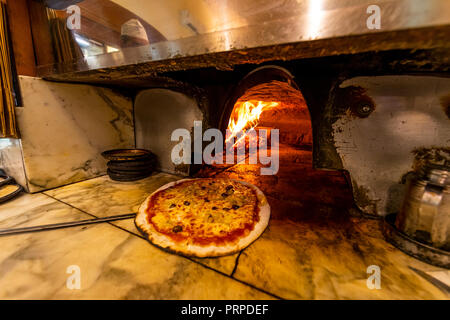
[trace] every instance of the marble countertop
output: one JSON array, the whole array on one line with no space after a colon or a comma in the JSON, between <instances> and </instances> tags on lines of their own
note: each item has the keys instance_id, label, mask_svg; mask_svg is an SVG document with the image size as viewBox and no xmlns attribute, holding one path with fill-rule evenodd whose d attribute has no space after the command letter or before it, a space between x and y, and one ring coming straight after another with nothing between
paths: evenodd
<instances>
[{"instance_id":1,"label":"marble countertop","mask_svg":"<svg viewBox=\"0 0 450 320\"><path fill-rule=\"evenodd\" d=\"M377 221L349 217L335 224L277 218L271 220L268 228L258 240L238 254L220 258L202 259L187 258L165 252L148 243L137 230L132 219L50 231L0 237L0 299L280 299L450 299L445 294L412 271L409 266L431 274L448 274L449 271L428 265L406 255L384 241ZM12 228L79 220L135 212L147 195L163 185L180 178L169 174L158 173L137 182L115 182L104 176L36 194L24 194L14 200L0 205L0 228ZM381 269L381 289L368 289L367 284L367 267L375 264ZM73 280L73 265L79 272L80 288L75 288L67 283Z\"/></svg>"}]
</instances>

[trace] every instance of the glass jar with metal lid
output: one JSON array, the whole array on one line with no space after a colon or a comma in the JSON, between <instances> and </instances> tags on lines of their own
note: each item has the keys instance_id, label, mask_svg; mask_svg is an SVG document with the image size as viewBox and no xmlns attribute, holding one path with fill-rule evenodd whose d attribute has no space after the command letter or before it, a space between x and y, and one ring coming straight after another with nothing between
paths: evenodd
<instances>
[{"instance_id":1,"label":"glass jar with metal lid","mask_svg":"<svg viewBox=\"0 0 450 320\"><path fill-rule=\"evenodd\" d=\"M407 190L401 211L397 214L396 225L397 229L403 232L409 236L421 242L443 250L450 251L450 167L446 165L427 165L418 177L410 178L407 185Z\"/></svg>"}]
</instances>

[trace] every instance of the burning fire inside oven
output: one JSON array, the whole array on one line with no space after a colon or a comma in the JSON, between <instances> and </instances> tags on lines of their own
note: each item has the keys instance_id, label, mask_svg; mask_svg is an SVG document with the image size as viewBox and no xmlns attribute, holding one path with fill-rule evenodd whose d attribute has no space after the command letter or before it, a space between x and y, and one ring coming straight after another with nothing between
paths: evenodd
<instances>
[{"instance_id":1,"label":"burning fire inside oven","mask_svg":"<svg viewBox=\"0 0 450 320\"><path fill-rule=\"evenodd\" d=\"M255 128L258 124L260 119L261 114L266 110L279 106L281 104L278 102L252 101L247 101L243 102L237 102L234 107L229 122L227 130L231 133L227 137L226 142L230 141L240 134L241 135L239 139L237 139L233 146L237 145L241 141L246 138L246 133L251 130Z\"/></svg>"},{"instance_id":2,"label":"burning fire inside oven","mask_svg":"<svg viewBox=\"0 0 450 320\"><path fill-rule=\"evenodd\" d=\"M241 141L253 139L249 133L257 131L260 129L265 129L269 137L271 129L278 129L280 136L280 143L287 146L293 146L312 149L312 131L309 113L306 103L300 91L291 83L274 80L271 80L251 87L246 90L243 95L237 98L229 117L227 129L229 131L225 142L229 142L236 138L234 146L238 145Z\"/></svg>"},{"instance_id":3,"label":"burning fire inside oven","mask_svg":"<svg viewBox=\"0 0 450 320\"><path fill-rule=\"evenodd\" d=\"M246 158L242 161L235 161L233 165L225 164L216 164L212 166L205 166L197 173L196 177L221 177L247 181L259 187L265 193L272 208L272 218L283 217L288 217L295 220L304 218L305 214L311 217L315 216L315 211L330 211L326 208L336 207L341 208L350 206L352 202L351 191L343 174L339 172L317 170L313 168L312 159L312 125L307 104L301 92L293 81L287 81L278 77L274 79L267 79L266 74L254 75L260 77L261 81L250 80L250 85L240 89L240 94L235 96L230 109L226 115L226 125L227 135L225 141L226 145L236 150L241 147L245 150ZM258 147L258 157L260 152L271 155L275 152L279 160L279 171L274 175L260 175L260 169L268 165L257 161L251 162L252 152L251 144ZM275 150L271 150L275 130L278 131L279 147Z\"/></svg>"}]
</instances>

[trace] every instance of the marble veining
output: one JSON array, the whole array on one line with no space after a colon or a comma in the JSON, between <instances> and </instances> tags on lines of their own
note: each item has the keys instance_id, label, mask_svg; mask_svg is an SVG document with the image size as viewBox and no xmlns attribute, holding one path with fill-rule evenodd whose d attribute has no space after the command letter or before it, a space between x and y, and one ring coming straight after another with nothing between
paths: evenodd
<instances>
[{"instance_id":1,"label":"marble veining","mask_svg":"<svg viewBox=\"0 0 450 320\"><path fill-rule=\"evenodd\" d=\"M423 263L403 253L385 241L382 236L379 225L379 221L356 218L350 218L346 221L332 222L272 220L269 227L260 239L242 252L234 277L245 281L280 297L288 299L449 299L450 297L412 271L409 266L428 272L444 272L448 275L449 271ZM368 275L367 268L372 265L379 266L381 271L381 289L368 289L367 284Z\"/></svg>"},{"instance_id":2,"label":"marble veining","mask_svg":"<svg viewBox=\"0 0 450 320\"><path fill-rule=\"evenodd\" d=\"M36 78L21 76L20 80L21 90L23 94L23 108L17 108L17 119L21 134L22 151L29 192L35 192L87 179L105 174L106 170L106 162L99 153L109 149L134 147L134 132L131 99L109 89L87 85L56 83Z\"/></svg>"},{"instance_id":3,"label":"marble veining","mask_svg":"<svg viewBox=\"0 0 450 320\"><path fill-rule=\"evenodd\" d=\"M0 299L273 299L270 295L264 293L184 258L164 252L150 245L143 239L108 224L98 224L50 231L0 237ZM0 228L4 228L70 221L89 218L87 214L42 194L26 194L0 206ZM69 289L66 283L71 274L67 273L68 267L74 265L80 268L80 289Z\"/></svg>"},{"instance_id":4,"label":"marble veining","mask_svg":"<svg viewBox=\"0 0 450 320\"><path fill-rule=\"evenodd\" d=\"M3 249L0 255L0 298L5 299L272 299L270 296L183 258L165 253L151 246L144 240L106 224L100 225L53 231L38 234L20 235L1 240ZM66 268L74 264L80 268L81 286L79 290L75 289L71 290L65 285L69 275Z\"/></svg>"},{"instance_id":5,"label":"marble veining","mask_svg":"<svg viewBox=\"0 0 450 320\"><path fill-rule=\"evenodd\" d=\"M160 250L141 238L131 220L51 231L13 236L0 237L0 298L7 299L253 299L268 299L276 297L287 299L446 299L450 297L415 273L410 266L448 282L449 271L423 263L401 252L383 239L378 220L370 220L344 215L308 219L302 214L299 219L286 218L279 212L272 219L262 236L238 255L214 259L189 259ZM37 194L26 194L0 206L0 228L24 226L89 218L93 215L104 216L135 211L146 196L161 185L180 178L168 174L158 173L142 181L121 183L112 181L106 176L96 178ZM82 286L80 290L68 290L66 286L67 275L66 270L69 265L78 265L82 272ZM367 284L367 267L377 265L381 270L381 289L368 289ZM294 207L289 210L300 210Z\"/></svg>"},{"instance_id":6,"label":"marble veining","mask_svg":"<svg viewBox=\"0 0 450 320\"><path fill-rule=\"evenodd\" d=\"M108 176L104 176L51 190L45 191L45 194L72 205L95 216L99 217L136 212L147 196L164 184L180 179L180 177L174 175L163 173L157 173L145 179L134 182L118 182L111 180ZM225 257L200 259L193 258L193 260L226 274L230 276L235 267L236 259L238 254L233 254ZM111 223L141 237L141 233L136 229L133 219L117 221Z\"/></svg>"},{"instance_id":7,"label":"marble veining","mask_svg":"<svg viewBox=\"0 0 450 320\"><path fill-rule=\"evenodd\" d=\"M57 223L72 221L76 221L90 218L89 216L76 209L72 208L57 201L43 194L38 193L34 194L23 193L10 201L0 204L0 229L15 228ZM3 238L0 235L0 244Z\"/></svg>"}]
</instances>

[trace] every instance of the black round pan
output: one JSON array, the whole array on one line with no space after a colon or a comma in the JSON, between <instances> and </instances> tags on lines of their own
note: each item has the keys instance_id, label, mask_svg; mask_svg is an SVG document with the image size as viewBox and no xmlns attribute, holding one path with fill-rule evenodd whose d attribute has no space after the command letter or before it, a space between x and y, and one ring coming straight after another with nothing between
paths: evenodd
<instances>
[{"instance_id":1,"label":"black round pan","mask_svg":"<svg viewBox=\"0 0 450 320\"><path fill-rule=\"evenodd\" d=\"M153 155L150 151L143 149L117 149L113 150L110 150L102 152L101 155L106 159L112 161L127 161L140 160L152 157Z\"/></svg>"},{"instance_id":2,"label":"black round pan","mask_svg":"<svg viewBox=\"0 0 450 320\"><path fill-rule=\"evenodd\" d=\"M14 181L15 180L11 177L3 174L0 174L0 187L4 185L10 184L10 183Z\"/></svg>"},{"instance_id":3,"label":"black round pan","mask_svg":"<svg viewBox=\"0 0 450 320\"><path fill-rule=\"evenodd\" d=\"M0 197L0 203L6 202L6 201L10 200L18 195L24 190L22 186L17 184L9 184L9 185L18 187L17 188L17 189L2 197ZM1 190L8 187L8 185L2 185L4 186L0 186L0 190Z\"/></svg>"}]
</instances>

